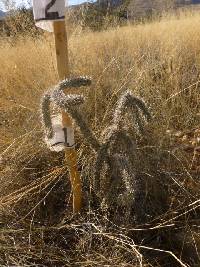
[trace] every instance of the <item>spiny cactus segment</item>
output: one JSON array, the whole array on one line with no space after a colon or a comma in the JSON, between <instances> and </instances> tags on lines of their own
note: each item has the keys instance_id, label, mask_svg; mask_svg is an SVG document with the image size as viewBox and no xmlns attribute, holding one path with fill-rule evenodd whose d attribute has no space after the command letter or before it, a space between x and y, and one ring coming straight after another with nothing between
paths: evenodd
<instances>
[{"instance_id":1,"label":"spiny cactus segment","mask_svg":"<svg viewBox=\"0 0 200 267\"><path fill-rule=\"evenodd\" d=\"M51 101L60 108L63 109L67 109L72 107L73 106L77 106L83 103L84 103L84 97L81 95L65 95L63 91L58 90L54 90L51 96Z\"/></svg>"},{"instance_id":2,"label":"spiny cactus segment","mask_svg":"<svg viewBox=\"0 0 200 267\"><path fill-rule=\"evenodd\" d=\"M66 111L70 114L72 118L76 123L80 130L83 135L83 136L86 141L95 152L98 152L100 148L100 144L99 142L90 128L79 111L72 107L67 106Z\"/></svg>"},{"instance_id":3,"label":"spiny cactus segment","mask_svg":"<svg viewBox=\"0 0 200 267\"><path fill-rule=\"evenodd\" d=\"M82 86L86 86L91 84L91 79L87 77L77 77L79 78L67 79L62 81L57 85L53 88L49 90L43 95L41 103L41 116L42 122L45 132L45 139L48 143L48 140L52 138L54 134L52 124L52 122L50 110L50 106L51 102L55 105L62 109L69 109L69 107L79 105L83 103L84 101L84 97L79 95L67 95L63 92L65 89L72 88L77 88Z\"/></svg>"},{"instance_id":4,"label":"spiny cactus segment","mask_svg":"<svg viewBox=\"0 0 200 267\"><path fill-rule=\"evenodd\" d=\"M142 114L147 122L150 121L151 117L151 115L145 103L142 99L136 97L128 90L122 95L117 104L117 107L114 113L113 119L113 123L118 127L122 121L125 114L131 111L132 116L134 116L135 121L138 126L139 130L142 131L144 127L144 120L142 120L141 116ZM140 113L141 111L141 115Z\"/></svg>"},{"instance_id":5,"label":"spiny cactus segment","mask_svg":"<svg viewBox=\"0 0 200 267\"><path fill-rule=\"evenodd\" d=\"M82 76L80 77L68 79L66 79L64 80L59 82L58 86L57 86L59 90L63 90L67 88L78 88L82 86L90 86L91 84L91 78L90 78L86 76Z\"/></svg>"},{"instance_id":6,"label":"spiny cactus segment","mask_svg":"<svg viewBox=\"0 0 200 267\"><path fill-rule=\"evenodd\" d=\"M52 138L53 136L53 130L51 117L50 113L50 109L51 97L49 93L48 92L42 97L41 106L41 117L44 129L45 129L45 134L48 139Z\"/></svg>"}]
</instances>

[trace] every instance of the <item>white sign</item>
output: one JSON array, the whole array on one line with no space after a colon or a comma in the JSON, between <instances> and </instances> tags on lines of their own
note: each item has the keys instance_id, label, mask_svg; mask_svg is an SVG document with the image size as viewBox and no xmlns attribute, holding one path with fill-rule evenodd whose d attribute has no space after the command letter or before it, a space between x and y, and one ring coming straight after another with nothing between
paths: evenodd
<instances>
[{"instance_id":1,"label":"white sign","mask_svg":"<svg viewBox=\"0 0 200 267\"><path fill-rule=\"evenodd\" d=\"M64 133L65 137L65 149L66 147L70 148L74 146L75 145L74 134L74 129L71 127L65 127L67 128L63 128Z\"/></svg>"},{"instance_id":2,"label":"white sign","mask_svg":"<svg viewBox=\"0 0 200 267\"><path fill-rule=\"evenodd\" d=\"M36 24L36 26L48 31L53 32L53 23L54 21L63 20L65 19L65 0L33 0L33 9L34 17Z\"/></svg>"},{"instance_id":3,"label":"white sign","mask_svg":"<svg viewBox=\"0 0 200 267\"><path fill-rule=\"evenodd\" d=\"M51 139L47 139L46 141L48 146L52 151L59 152L67 148L75 147L74 146L75 143L74 138L74 129L71 127L63 128L62 123L62 117L60 116L56 116L52 118L53 133L53 137Z\"/></svg>"}]
</instances>

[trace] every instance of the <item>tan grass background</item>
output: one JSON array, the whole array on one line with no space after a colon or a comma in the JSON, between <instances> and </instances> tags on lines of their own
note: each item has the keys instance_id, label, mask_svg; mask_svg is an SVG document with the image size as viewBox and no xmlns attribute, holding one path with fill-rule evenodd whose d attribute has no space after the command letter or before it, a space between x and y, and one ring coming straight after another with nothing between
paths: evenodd
<instances>
[{"instance_id":1,"label":"tan grass background","mask_svg":"<svg viewBox=\"0 0 200 267\"><path fill-rule=\"evenodd\" d=\"M199 109L200 91L200 15L196 13L189 13L177 16L167 15L160 20L148 24L130 25L113 29L103 32L95 32L74 30L69 33L69 51L71 76L86 75L91 76L93 81L91 88L82 89L87 99L83 109L86 118L97 135L109 124L111 113L115 105L117 97L128 87L136 96L142 97L150 106L154 119L148 129L149 146L155 146L156 150L173 152L178 162L174 161L174 167L171 160L164 166L159 162L161 168L165 168L165 172L182 168L184 173L178 182L180 187L187 192L186 196L182 191L173 194L169 197L170 207L180 207L184 203L188 205L199 199L199 156L194 154L195 148L199 146L198 139L192 145L189 139L176 141L169 133L185 132L199 129L200 121L200 113ZM46 187L67 172L61 159L62 155L52 154L47 149L43 141L39 110L40 104L40 98L44 90L57 83L57 78L53 38L52 34L46 34L39 39L25 38L16 41L0 39L0 128L1 174L0 200L3 211L9 219L15 221L20 218L27 218L39 201L38 197L32 202L28 200L35 194L33 188L41 193L41 187ZM79 163L87 169L93 156L77 131L77 138L79 157ZM199 251L199 232L191 229L192 234L188 238L197 252ZM193 147L190 153L186 153L182 148L184 142ZM12 262L12 250L8 241L8 261ZM14 209L14 204L22 202L20 211ZM118 256L118 267L125 261ZM147 168L151 161L141 163ZM19 260L18 256L14 255L15 261ZM192 200L188 194L193 196Z\"/></svg>"}]
</instances>

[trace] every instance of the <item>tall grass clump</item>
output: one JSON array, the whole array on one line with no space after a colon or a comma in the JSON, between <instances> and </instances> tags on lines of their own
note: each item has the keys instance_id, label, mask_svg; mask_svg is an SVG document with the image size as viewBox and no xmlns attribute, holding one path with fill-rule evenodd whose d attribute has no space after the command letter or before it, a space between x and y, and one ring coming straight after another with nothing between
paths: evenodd
<instances>
[{"instance_id":1,"label":"tall grass clump","mask_svg":"<svg viewBox=\"0 0 200 267\"><path fill-rule=\"evenodd\" d=\"M56 153L48 150L43 140L43 128L40 121L40 106L41 98L47 89L58 83L54 53L53 36L44 34L40 39L20 38L13 43L4 38L0 42L0 56L1 60L0 75L0 146L1 150L0 165L0 227L1 231L0 242L0 266L167 266L198 266L200 245L199 226L199 133L200 116L199 112L200 38L200 17L198 13L192 15L169 16L148 24L123 27L101 32L71 32L69 38L69 53L71 78L86 75L92 78L92 84L88 87L76 89L76 93L84 95L85 101L78 109L97 140L104 144L113 131L108 131L113 122L120 121L120 125L131 141L124 152L124 146L119 143L108 151L114 157L115 149L130 158L132 181L139 181L135 200L127 214L126 204L130 197L120 199L122 187L117 192L118 200L107 206L102 197L105 189L109 188L108 169L106 164L94 164L97 154L88 144L76 126L76 148L78 152L78 166L82 178L84 198L84 209L79 217L71 217L71 191L63 152ZM138 104L143 113L138 113L138 109L133 108L135 117L130 116L132 107L122 108L124 101L132 94L137 104L137 99L143 99L149 108L152 118L149 123L141 124L139 118L150 117L142 102ZM99 177L96 171L101 165L100 182L103 188L101 193L96 195L95 177ZM125 164L120 155L115 161ZM126 179L125 187L130 188L130 180ZM70 88L67 93L73 94L75 88ZM125 94L128 87L130 92Z\"/></svg>"},{"instance_id":2,"label":"tall grass clump","mask_svg":"<svg viewBox=\"0 0 200 267\"><path fill-rule=\"evenodd\" d=\"M13 42L16 39L24 37L30 37L34 39L39 37L41 33L41 31L39 31L35 25L34 19L33 16L33 11L30 7L28 10L25 6L22 6L17 8L13 8L9 11L4 19L5 20L1 20L0 27L1 32L0 35L1 38L4 37L10 38Z\"/></svg>"}]
</instances>

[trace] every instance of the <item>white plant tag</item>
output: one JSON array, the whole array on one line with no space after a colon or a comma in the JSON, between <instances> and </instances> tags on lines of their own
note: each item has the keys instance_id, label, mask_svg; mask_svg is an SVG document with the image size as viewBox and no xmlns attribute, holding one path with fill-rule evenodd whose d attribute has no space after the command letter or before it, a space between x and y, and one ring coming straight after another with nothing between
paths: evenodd
<instances>
[{"instance_id":1,"label":"white plant tag","mask_svg":"<svg viewBox=\"0 0 200 267\"><path fill-rule=\"evenodd\" d=\"M74 134L74 129L72 127L68 127L63 129L64 130L65 140L65 147L69 147L69 148L74 146L75 145Z\"/></svg>"},{"instance_id":2,"label":"white plant tag","mask_svg":"<svg viewBox=\"0 0 200 267\"><path fill-rule=\"evenodd\" d=\"M49 139L47 139L47 144L50 149L50 150L54 151L59 152L63 150L64 150L65 146L65 137L62 124L62 118L59 114L58 116L55 116L52 118L52 122L53 132L54 133L53 138Z\"/></svg>"},{"instance_id":3,"label":"white plant tag","mask_svg":"<svg viewBox=\"0 0 200 267\"><path fill-rule=\"evenodd\" d=\"M67 148L69 148L73 147L75 143L74 138L74 129L71 127L63 128L62 122L62 118L59 114L59 116L55 116L52 118L53 134L54 132L53 138L46 140L48 146L52 151L59 152Z\"/></svg>"},{"instance_id":4,"label":"white plant tag","mask_svg":"<svg viewBox=\"0 0 200 267\"><path fill-rule=\"evenodd\" d=\"M44 30L48 31L53 32L53 23L54 21L63 20L65 19L65 0L33 0L33 9L34 17L36 24L36 26L41 28Z\"/></svg>"}]
</instances>

